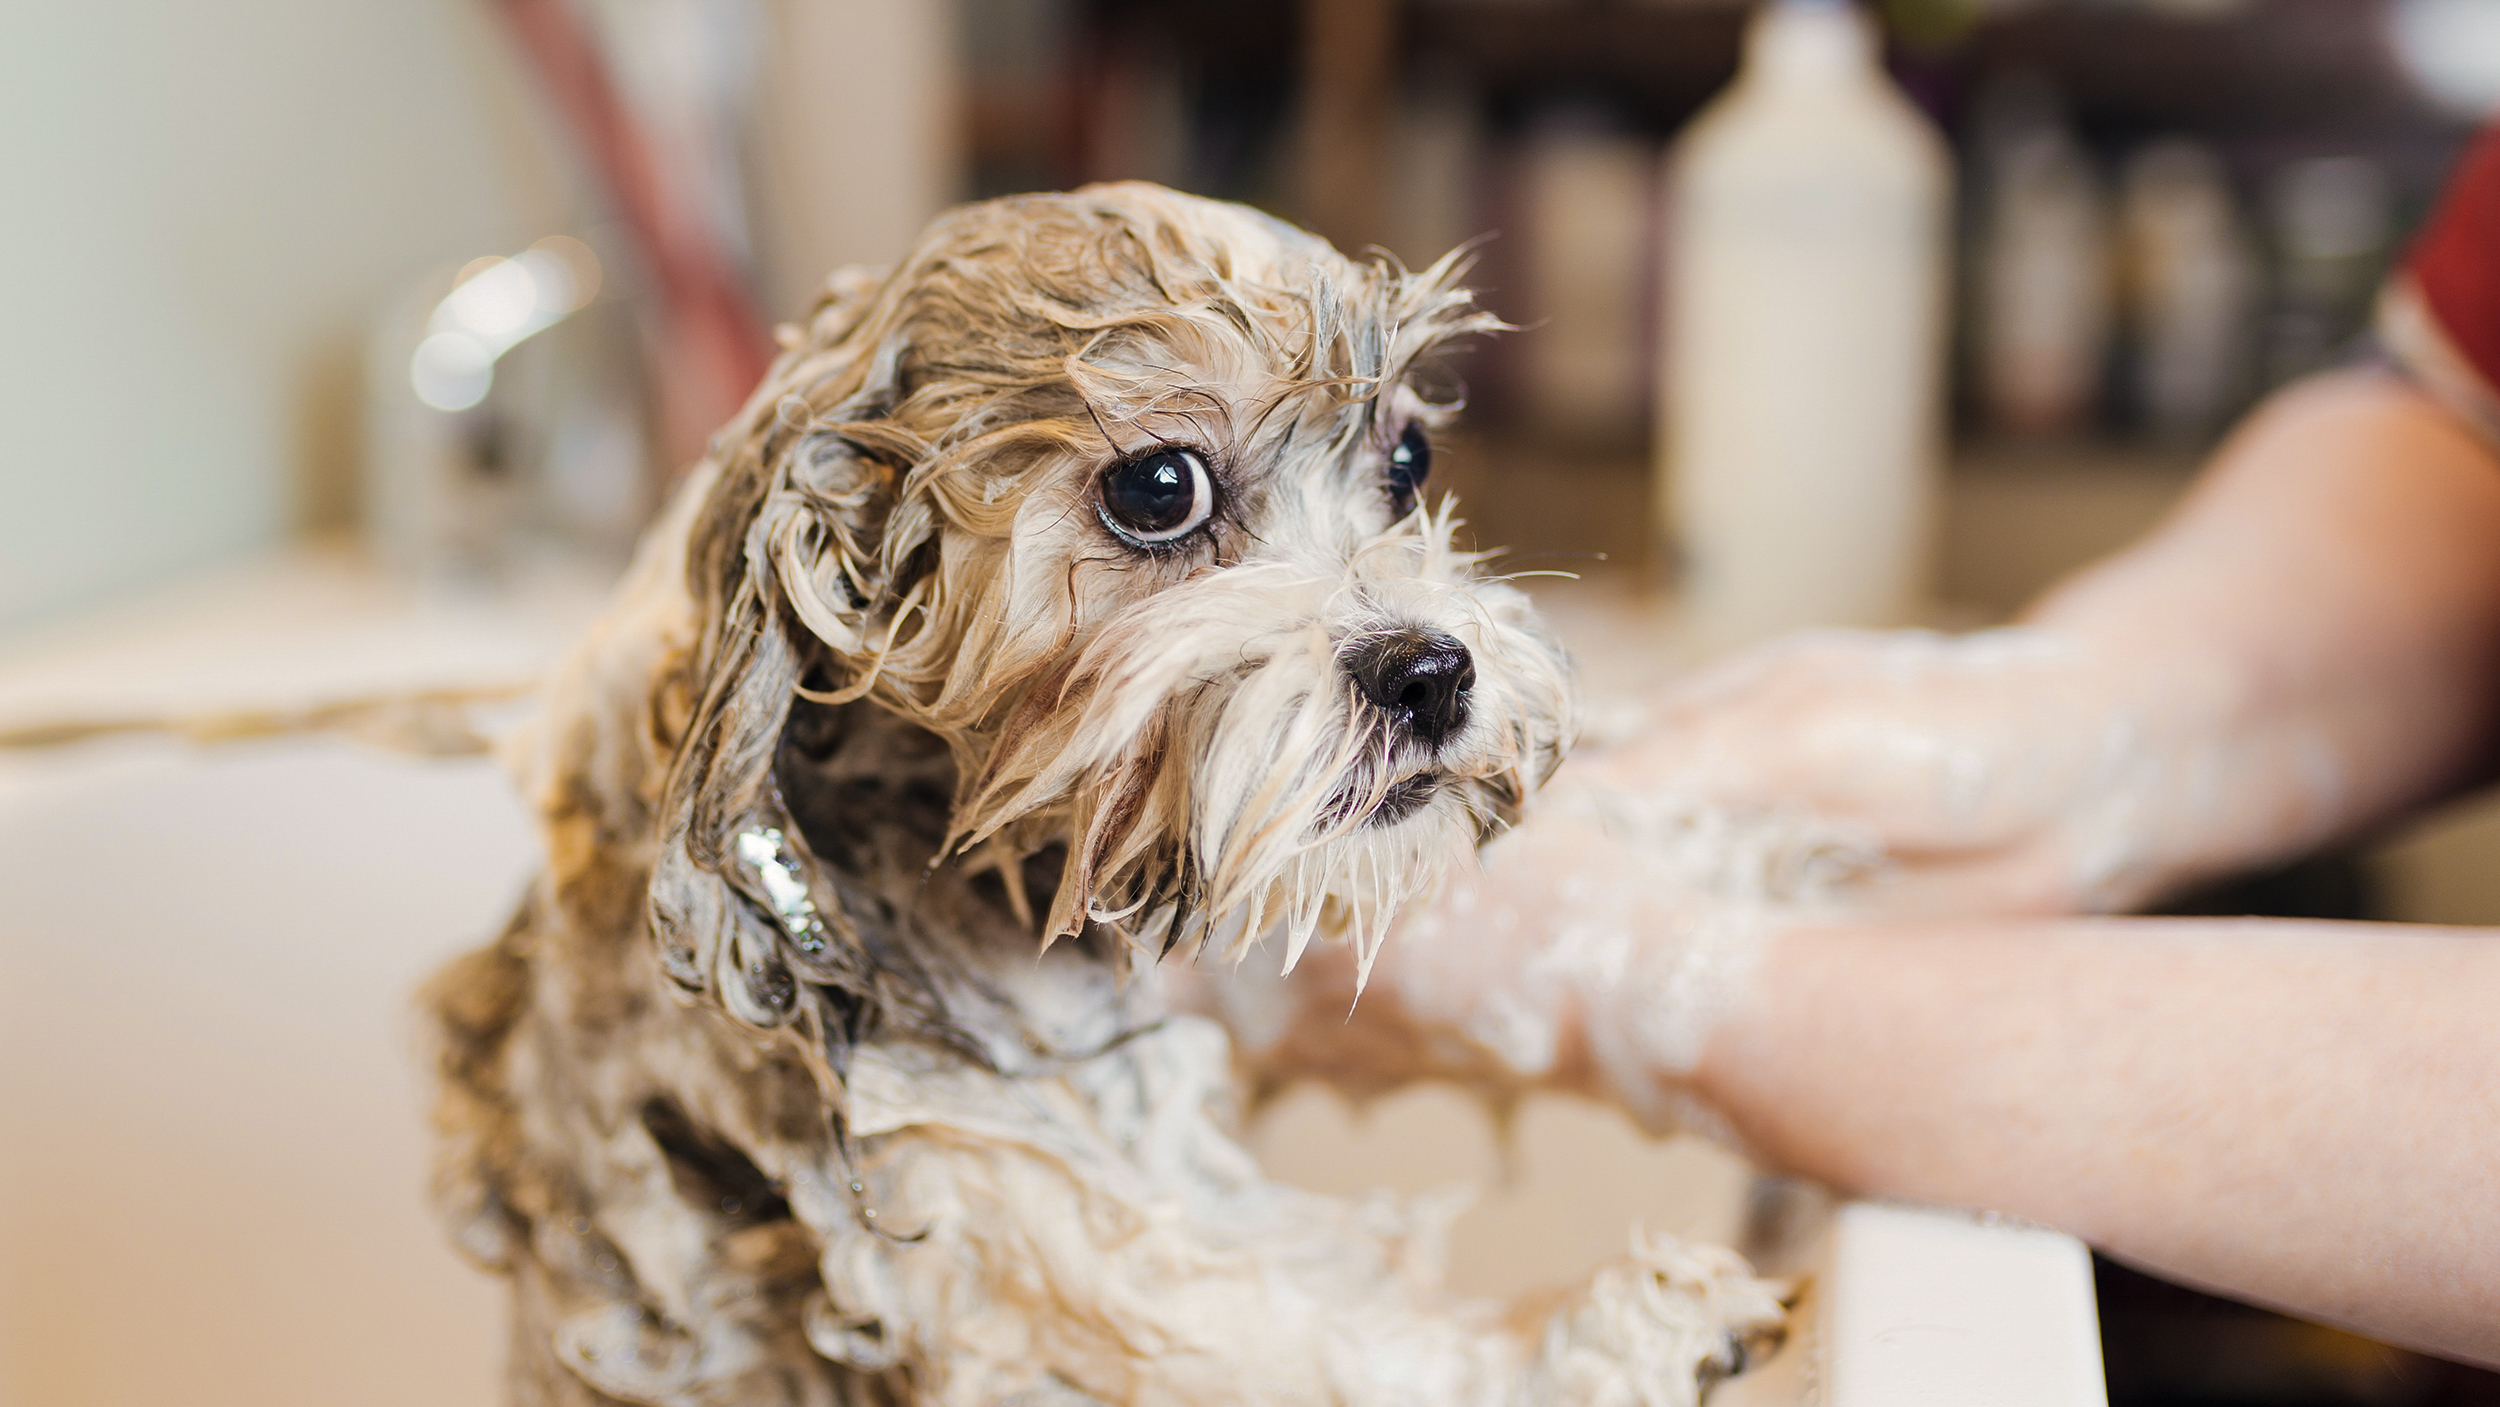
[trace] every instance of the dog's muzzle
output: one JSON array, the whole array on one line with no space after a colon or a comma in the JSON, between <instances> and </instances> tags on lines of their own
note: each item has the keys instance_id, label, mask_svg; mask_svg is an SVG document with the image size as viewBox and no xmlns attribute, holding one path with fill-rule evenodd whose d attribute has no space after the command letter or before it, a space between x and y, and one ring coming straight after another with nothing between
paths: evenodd
<instances>
[{"instance_id":1,"label":"dog's muzzle","mask_svg":"<svg viewBox=\"0 0 2500 1407\"><path fill-rule=\"evenodd\" d=\"M1472 658L1464 643L1441 631L1403 630L1368 640L1345 660L1345 667L1365 697L1386 715L1392 728L1401 736L1434 748L1465 727L1475 674Z\"/></svg>"}]
</instances>

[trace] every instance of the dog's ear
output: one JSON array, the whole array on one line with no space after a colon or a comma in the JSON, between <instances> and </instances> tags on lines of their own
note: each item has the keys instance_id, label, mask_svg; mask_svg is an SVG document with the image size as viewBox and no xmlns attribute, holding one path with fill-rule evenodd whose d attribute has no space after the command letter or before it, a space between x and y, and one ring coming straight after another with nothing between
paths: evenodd
<instances>
[{"instance_id":1,"label":"dog's ear","mask_svg":"<svg viewBox=\"0 0 2500 1407\"><path fill-rule=\"evenodd\" d=\"M858 420L848 435L838 428L804 435L788 446L778 483L761 504L748 538L748 569L770 571L793 617L822 645L843 676L839 688L850 697L865 691L870 657L901 602L894 571L881 550L893 511L898 472L890 456L862 443Z\"/></svg>"},{"instance_id":2,"label":"dog's ear","mask_svg":"<svg viewBox=\"0 0 2500 1407\"><path fill-rule=\"evenodd\" d=\"M904 602L884 546L898 484L916 446L882 427L897 398L902 339L882 280L838 274L804 332L793 336L764 386L714 442L704 502L688 524L684 569L702 641L687 657L685 692L694 702L665 786L647 911L663 968L682 988L713 995L730 1015L755 1028L780 1027L830 1001L850 1011L889 1006L895 995L837 906L820 916L799 914L743 847L804 846L774 791L771 766L793 703L809 685L842 687Z\"/></svg>"},{"instance_id":3,"label":"dog's ear","mask_svg":"<svg viewBox=\"0 0 2500 1407\"><path fill-rule=\"evenodd\" d=\"M931 449L890 417L901 399L907 332L880 273L849 269L835 274L805 334L725 438L737 435L709 523L711 580L725 602L750 589L761 603L788 613L823 649L847 694L865 693L872 658L909 601L909 577L925 564L916 550L932 532L927 524L915 531L897 519L897 494L905 473Z\"/></svg>"}]
</instances>

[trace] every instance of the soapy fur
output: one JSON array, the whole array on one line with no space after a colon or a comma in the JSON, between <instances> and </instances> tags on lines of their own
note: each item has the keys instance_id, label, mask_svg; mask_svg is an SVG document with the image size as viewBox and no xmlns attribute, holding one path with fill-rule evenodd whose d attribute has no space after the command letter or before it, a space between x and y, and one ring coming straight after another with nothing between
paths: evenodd
<instances>
[{"instance_id":1,"label":"soapy fur","mask_svg":"<svg viewBox=\"0 0 2500 1407\"><path fill-rule=\"evenodd\" d=\"M1446 261L1420 274L1347 260L1314 238L1249 211L1133 184L971 205L942 218L895 272L842 274L646 543L614 606L563 668L509 760L540 817L549 864L499 942L452 965L428 993L439 1049L437 1198L460 1248L514 1285L511 1400L529 1404L1687 1404L1780 1322L1779 1304L1730 1251L1645 1239L1546 1311L1454 1299L1436 1285L1440 1210L1384 1198L1349 1203L1266 1182L1233 1136L1240 1073L1220 1025L1169 1009L1158 964L1240 958L1285 966L1315 940L1370 964L1395 909L1506 820L1557 762L1572 727L1565 667L1518 595L1451 548L1448 509L1398 511L1383 466L1406 426L1447 416L1414 388L1415 365L1453 337L1489 328ZM1377 631L1441 630L1465 642L1477 670L1465 727L1436 744L1401 735L1346 677L1346 651ZM1169 445L1201 452L1217 472L1221 509L1203 535L1151 552L1120 541L1097 511L1096 485L1110 466ZM1411 816L1382 812L1393 786L1435 779Z\"/></svg>"}]
</instances>

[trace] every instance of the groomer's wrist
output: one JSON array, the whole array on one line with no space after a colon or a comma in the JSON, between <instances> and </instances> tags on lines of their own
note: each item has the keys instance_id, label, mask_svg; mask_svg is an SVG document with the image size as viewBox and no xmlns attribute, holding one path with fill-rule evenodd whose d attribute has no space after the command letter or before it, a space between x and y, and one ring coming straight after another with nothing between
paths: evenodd
<instances>
[{"instance_id":1,"label":"groomer's wrist","mask_svg":"<svg viewBox=\"0 0 2500 1407\"><path fill-rule=\"evenodd\" d=\"M2091 906L2101 912L2125 911L2226 875L2281 861L2318 846L2341 827L2350 790L2348 760L2311 708L2295 664L2189 646L2130 676L2131 727L2113 731L2111 751L2127 746L2140 754L2118 771L2132 790L2106 800L2103 844L2128 846L2142 867L2128 903Z\"/></svg>"},{"instance_id":2,"label":"groomer's wrist","mask_svg":"<svg viewBox=\"0 0 2500 1407\"><path fill-rule=\"evenodd\" d=\"M2075 684L2110 721L2103 778L2125 794L2103 798L2108 820L2139 840L2146 861L2166 868L2145 887L2158 891L2284 857L2338 828L2346 759L2330 714L2349 651L2269 626L2236 579L2250 574L2230 543L2156 541L2061 588L2026 614L2025 623L2073 642Z\"/></svg>"},{"instance_id":3,"label":"groomer's wrist","mask_svg":"<svg viewBox=\"0 0 2500 1407\"><path fill-rule=\"evenodd\" d=\"M1739 1142L1698 1079L1707 1053L1722 1024L1752 1019L1765 944L1795 919L1789 912L1757 905L1726 905L1656 915L1656 924L1626 961L1590 971L1580 990L1578 1010L1556 1071L1621 1109L1652 1135L1694 1131L1732 1146Z\"/></svg>"},{"instance_id":4,"label":"groomer's wrist","mask_svg":"<svg viewBox=\"0 0 2500 1407\"><path fill-rule=\"evenodd\" d=\"M1831 1170L1815 1165L1810 1151L1799 1147L1783 1114L1798 1102L1789 1096L1795 1057L1814 1043L1827 1039L1840 1013L1810 1011L1822 984L1794 980L1859 944L1876 927L1910 926L1904 920L1884 920L1877 924L1800 919L1766 933L1751 980L1740 1000L1730 1004L1703 1037L1694 1066L1681 1077L1685 1099L1707 1111L1711 1124L1702 1131L1763 1166L1780 1171L1828 1177Z\"/></svg>"},{"instance_id":5,"label":"groomer's wrist","mask_svg":"<svg viewBox=\"0 0 2500 1407\"><path fill-rule=\"evenodd\" d=\"M2039 669L1999 745L2011 749L1997 764L2055 779L2030 803L2039 808L2029 845L2029 872L2040 877L2036 903L2011 905L2007 911L2122 912L2241 863L2270 856L2279 845L2280 810L2267 798L2288 780L2248 764L2283 721L2269 713L2265 670L2123 607L2134 594L2123 587L2098 591L2087 583L2075 587L2072 607L2054 598L2016 629L2036 644Z\"/></svg>"}]
</instances>

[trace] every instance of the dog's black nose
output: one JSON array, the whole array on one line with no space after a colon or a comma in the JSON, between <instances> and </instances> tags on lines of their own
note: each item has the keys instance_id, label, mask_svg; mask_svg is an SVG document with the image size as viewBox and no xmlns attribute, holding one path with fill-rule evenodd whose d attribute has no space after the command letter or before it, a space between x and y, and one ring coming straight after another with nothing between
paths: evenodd
<instances>
[{"instance_id":1,"label":"dog's black nose","mask_svg":"<svg viewBox=\"0 0 2500 1407\"><path fill-rule=\"evenodd\" d=\"M1363 641L1346 659L1346 668L1366 698L1386 713L1394 725L1422 741L1436 745L1463 728L1468 712L1468 695L1475 681L1472 657L1463 642L1438 631L1408 630L1381 634Z\"/></svg>"}]
</instances>

